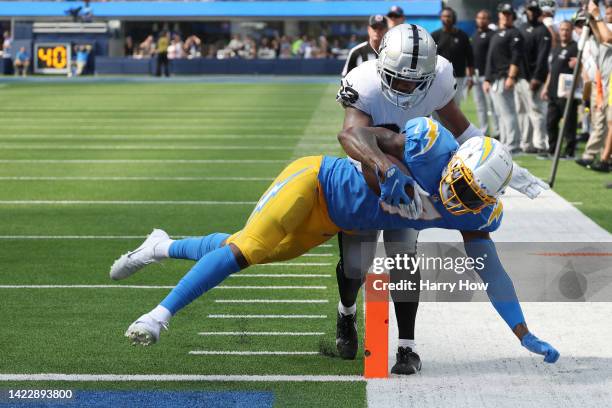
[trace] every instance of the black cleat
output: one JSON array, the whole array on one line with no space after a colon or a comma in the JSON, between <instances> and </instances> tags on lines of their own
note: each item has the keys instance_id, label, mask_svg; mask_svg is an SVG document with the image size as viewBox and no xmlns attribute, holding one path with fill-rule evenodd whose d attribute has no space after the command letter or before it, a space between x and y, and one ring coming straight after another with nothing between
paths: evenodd
<instances>
[{"instance_id":1,"label":"black cleat","mask_svg":"<svg viewBox=\"0 0 612 408\"><path fill-rule=\"evenodd\" d=\"M415 374L421 370L421 364L420 357L409 347L398 347L398 351L396 355L396 364L392 368L390 372L394 374L407 375Z\"/></svg>"},{"instance_id":2,"label":"black cleat","mask_svg":"<svg viewBox=\"0 0 612 408\"><path fill-rule=\"evenodd\" d=\"M342 359L352 360L355 359L357 353L358 347L357 322L356 313L352 315L345 315L338 312L337 317L336 348L339 354Z\"/></svg>"}]
</instances>

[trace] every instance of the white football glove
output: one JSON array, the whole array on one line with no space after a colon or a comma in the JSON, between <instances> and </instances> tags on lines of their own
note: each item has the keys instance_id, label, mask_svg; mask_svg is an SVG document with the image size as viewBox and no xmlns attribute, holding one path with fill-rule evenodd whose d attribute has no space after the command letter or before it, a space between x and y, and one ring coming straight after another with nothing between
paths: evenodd
<instances>
[{"instance_id":1,"label":"white football glove","mask_svg":"<svg viewBox=\"0 0 612 408\"><path fill-rule=\"evenodd\" d=\"M415 193L413 199L410 204L400 204L397 206L392 206L384 202L380 203L382 209L386 212L392 214L396 214L403 218L412 219L414 220L419 219L423 212L423 202L421 198L421 195L426 197L430 195L428 192L423 189L415 182L412 185Z\"/></svg>"},{"instance_id":2,"label":"white football glove","mask_svg":"<svg viewBox=\"0 0 612 408\"><path fill-rule=\"evenodd\" d=\"M514 161L513 166L512 177L509 183L510 187L518 191L532 199L536 198L542 191L550 189L549 185L545 182L531 174L527 169L521 167Z\"/></svg>"}]
</instances>

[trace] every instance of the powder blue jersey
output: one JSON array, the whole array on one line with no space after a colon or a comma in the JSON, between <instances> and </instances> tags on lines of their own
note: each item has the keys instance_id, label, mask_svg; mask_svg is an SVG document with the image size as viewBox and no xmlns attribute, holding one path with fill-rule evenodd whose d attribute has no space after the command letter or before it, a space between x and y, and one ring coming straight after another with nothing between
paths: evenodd
<instances>
[{"instance_id":1,"label":"powder blue jersey","mask_svg":"<svg viewBox=\"0 0 612 408\"><path fill-rule=\"evenodd\" d=\"M490 232L495 230L500 226L503 210L501 201L485 208L478 214L469 213L461 215L454 215L447 211L440 200L438 189L441 176L451 157L458 148L458 143L449 131L431 119L422 117L408 121L404 129L406 141L403 162L410 174L423 189L429 193L431 197L423 197L424 212L418 220L412 220L384 212L379 206L379 198L368 186L361 172L346 158L324 157L319 174L319 178L327 203L329 216L336 225L344 230L386 230L411 228L419 230L430 228L441 228L468 231L481 231Z\"/></svg>"}]
</instances>

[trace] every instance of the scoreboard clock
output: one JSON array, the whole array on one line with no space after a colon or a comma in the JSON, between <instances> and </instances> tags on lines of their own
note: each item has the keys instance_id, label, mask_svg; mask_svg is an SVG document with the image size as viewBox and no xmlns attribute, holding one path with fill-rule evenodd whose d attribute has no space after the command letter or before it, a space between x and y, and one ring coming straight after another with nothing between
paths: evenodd
<instances>
[{"instance_id":1,"label":"scoreboard clock","mask_svg":"<svg viewBox=\"0 0 612 408\"><path fill-rule=\"evenodd\" d=\"M71 67L71 45L66 43L35 43L34 48L34 73L53 74L69 74Z\"/></svg>"}]
</instances>

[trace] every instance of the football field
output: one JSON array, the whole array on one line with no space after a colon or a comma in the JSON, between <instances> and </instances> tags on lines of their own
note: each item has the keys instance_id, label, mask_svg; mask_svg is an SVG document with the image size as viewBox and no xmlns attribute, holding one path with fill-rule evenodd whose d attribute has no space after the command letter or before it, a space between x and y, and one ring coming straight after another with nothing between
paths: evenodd
<instances>
[{"instance_id":1,"label":"football field","mask_svg":"<svg viewBox=\"0 0 612 408\"><path fill-rule=\"evenodd\" d=\"M336 82L211 83L194 81L167 82L11 82L0 84L0 308L3 312L0 334L0 388L43 388L89 390L192 390L273 392L275 406L357 406L366 406L362 350L355 361L344 361L334 355L337 294L335 272L338 251L335 239L303 256L285 263L256 266L229 278L176 316L159 344L148 348L132 347L122 334L132 321L159 303L192 263L173 260L151 266L120 284L109 279L108 272L115 257L137 246L153 228L164 228L173 238L240 230L257 200L280 170L294 158L313 154L342 154L335 137L342 124L342 108L335 102ZM562 196L608 231L612 229L610 213L611 191L603 188L605 177L562 161L557 182ZM516 161L547 177L550 162L521 156ZM468 102L466 112L472 117L474 108Z\"/></svg>"}]
</instances>

